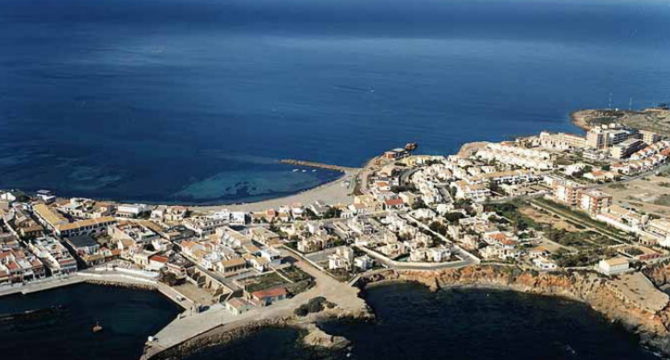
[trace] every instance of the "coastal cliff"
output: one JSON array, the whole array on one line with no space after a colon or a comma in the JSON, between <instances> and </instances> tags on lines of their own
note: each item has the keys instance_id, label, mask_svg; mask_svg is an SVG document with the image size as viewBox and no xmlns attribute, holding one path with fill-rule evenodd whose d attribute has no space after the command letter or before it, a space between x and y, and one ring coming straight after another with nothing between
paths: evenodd
<instances>
[{"instance_id":1,"label":"coastal cliff","mask_svg":"<svg viewBox=\"0 0 670 360\"><path fill-rule=\"evenodd\" d=\"M474 287L504 289L547 296L558 296L586 303L610 320L619 322L628 330L638 335L641 343L655 348L666 354L670 354L670 308L666 301L662 307L651 309L625 296L625 292L619 291L620 283L593 273L585 272L557 273L540 273L513 267L495 266L478 266L459 269L446 269L438 271L423 271L409 270L395 271L391 270L361 278L360 285L364 287L372 283L385 282L416 282L426 285L432 290L457 287ZM655 270L666 281L670 280L670 268ZM661 292L652 287L653 291Z\"/></svg>"}]
</instances>

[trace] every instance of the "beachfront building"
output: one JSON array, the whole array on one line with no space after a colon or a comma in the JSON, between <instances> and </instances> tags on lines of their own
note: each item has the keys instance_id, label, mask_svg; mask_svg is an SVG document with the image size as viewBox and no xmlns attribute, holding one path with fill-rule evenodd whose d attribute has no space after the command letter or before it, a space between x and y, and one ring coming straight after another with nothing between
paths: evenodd
<instances>
[{"instance_id":1,"label":"beachfront building","mask_svg":"<svg viewBox=\"0 0 670 360\"><path fill-rule=\"evenodd\" d=\"M118 206L116 213L116 217L132 218L136 218L147 212L151 211L148 205L142 204L124 204Z\"/></svg>"},{"instance_id":2,"label":"beachfront building","mask_svg":"<svg viewBox=\"0 0 670 360\"><path fill-rule=\"evenodd\" d=\"M586 138L578 135L566 133L560 133L552 134L548 132L542 131L539 136L540 146L544 148L551 149L560 150L583 149L586 145Z\"/></svg>"},{"instance_id":3,"label":"beachfront building","mask_svg":"<svg viewBox=\"0 0 670 360\"><path fill-rule=\"evenodd\" d=\"M184 220L184 226L194 231L199 238L204 238L215 233L216 229L230 224L230 217L228 216L225 217L221 216L212 217L194 217Z\"/></svg>"},{"instance_id":4,"label":"beachfront building","mask_svg":"<svg viewBox=\"0 0 670 360\"><path fill-rule=\"evenodd\" d=\"M105 217L82 220L71 222L56 210L42 203L40 203L33 206L33 211L40 222L55 233L58 237L65 237L99 233L105 232L108 227L117 223L116 219L112 217Z\"/></svg>"}]
</instances>

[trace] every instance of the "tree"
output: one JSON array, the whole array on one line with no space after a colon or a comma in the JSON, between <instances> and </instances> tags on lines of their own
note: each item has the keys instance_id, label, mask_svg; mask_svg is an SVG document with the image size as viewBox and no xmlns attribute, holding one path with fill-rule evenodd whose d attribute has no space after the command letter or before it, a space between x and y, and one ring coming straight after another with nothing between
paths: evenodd
<instances>
[{"instance_id":1,"label":"tree","mask_svg":"<svg viewBox=\"0 0 670 360\"><path fill-rule=\"evenodd\" d=\"M420 199L416 199L418 200L413 203L415 204L412 204L412 209L415 210L427 207L425 203Z\"/></svg>"},{"instance_id":2,"label":"tree","mask_svg":"<svg viewBox=\"0 0 670 360\"><path fill-rule=\"evenodd\" d=\"M453 213L449 213L444 216L446 220L447 220L451 223L457 222L459 220L465 217L465 215L460 212L451 212Z\"/></svg>"},{"instance_id":3,"label":"tree","mask_svg":"<svg viewBox=\"0 0 670 360\"><path fill-rule=\"evenodd\" d=\"M307 219L312 220L320 219L319 218L319 216L314 213L310 208L304 208L304 215Z\"/></svg>"},{"instance_id":4,"label":"tree","mask_svg":"<svg viewBox=\"0 0 670 360\"><path fill-rule=\"evenodd\" d=\"M338 218L341 216L342 210L338 209L340 208L331 207L325 212L324 217L324 218L328 219L333 218Z\"/></svg>"}]
</instances>

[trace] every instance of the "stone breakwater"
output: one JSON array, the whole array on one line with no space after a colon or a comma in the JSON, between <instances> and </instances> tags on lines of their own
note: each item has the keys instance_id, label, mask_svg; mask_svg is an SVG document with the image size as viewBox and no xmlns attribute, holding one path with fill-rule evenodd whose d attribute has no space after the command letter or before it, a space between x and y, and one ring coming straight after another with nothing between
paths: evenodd
<instances>
[{"instance_id":1,"label":"stone breakwater","mask_svg":"<svg viewBox=\"0 0 670 360\"><path fill-rule=\"evenodd\" d=\"M594 273L584 272L556 273L542 273L527 271L518 268L498 266L479 266L460 269L446 269L437 271L391 270L361 278L359 285L364 287L370 284L382 282L417 282L427 286L434 291L444 288L469 287L504 289L540 295L558 296L586 303L610 320L619 322L628 330L639 336L641 344L661 350L666 355L670 354L670 307L666 305L658 311L651 311L622 296L612 284L611 280ZM670 266L652 270L659 279L670 282Z\"/></svg>"}]
</instances>

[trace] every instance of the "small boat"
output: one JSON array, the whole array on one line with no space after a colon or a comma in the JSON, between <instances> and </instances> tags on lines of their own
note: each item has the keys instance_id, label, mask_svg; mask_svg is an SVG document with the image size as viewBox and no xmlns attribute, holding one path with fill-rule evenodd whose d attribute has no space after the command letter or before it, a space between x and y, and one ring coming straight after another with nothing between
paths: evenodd
<instances>
[{"instance_id":1,"label":"small boat","mask_svg":"<svg viewBox=\"0 0 670 360\"><path fill-rule=\"evenodd\" d=\"M293 169L292 172L297 172L300 170L298 169Z\"/></svg>"},{"instance_id":2,"label":"small boat","mask_svg":"<svg viewBox=\"0 0 670 360\"><path fill-rule=\"evenodd\" d=\"M316 172L318 170L314 169L313 168L312 172Z\"/></svg>"},{"instance_id":3,"label":"small boat","mask_svg":"<svg viewBox=\"0 0 670 360\"><path fill-rule=\"evenodd\" d=\"M307 172L305 171L307 170L302 170L303 173Z\"/></svg>"},{"instance_id":4,"label":"small boat","mask_svg":"<svg viewBox=\"0 0 670 360\"><path fill-rule=\"evenodd\" d=\"M96 324L92 329L93 333L98 333L102 331L103 330L102 325L101 327L97 321Z\"/></svg>"}]
</instances>

